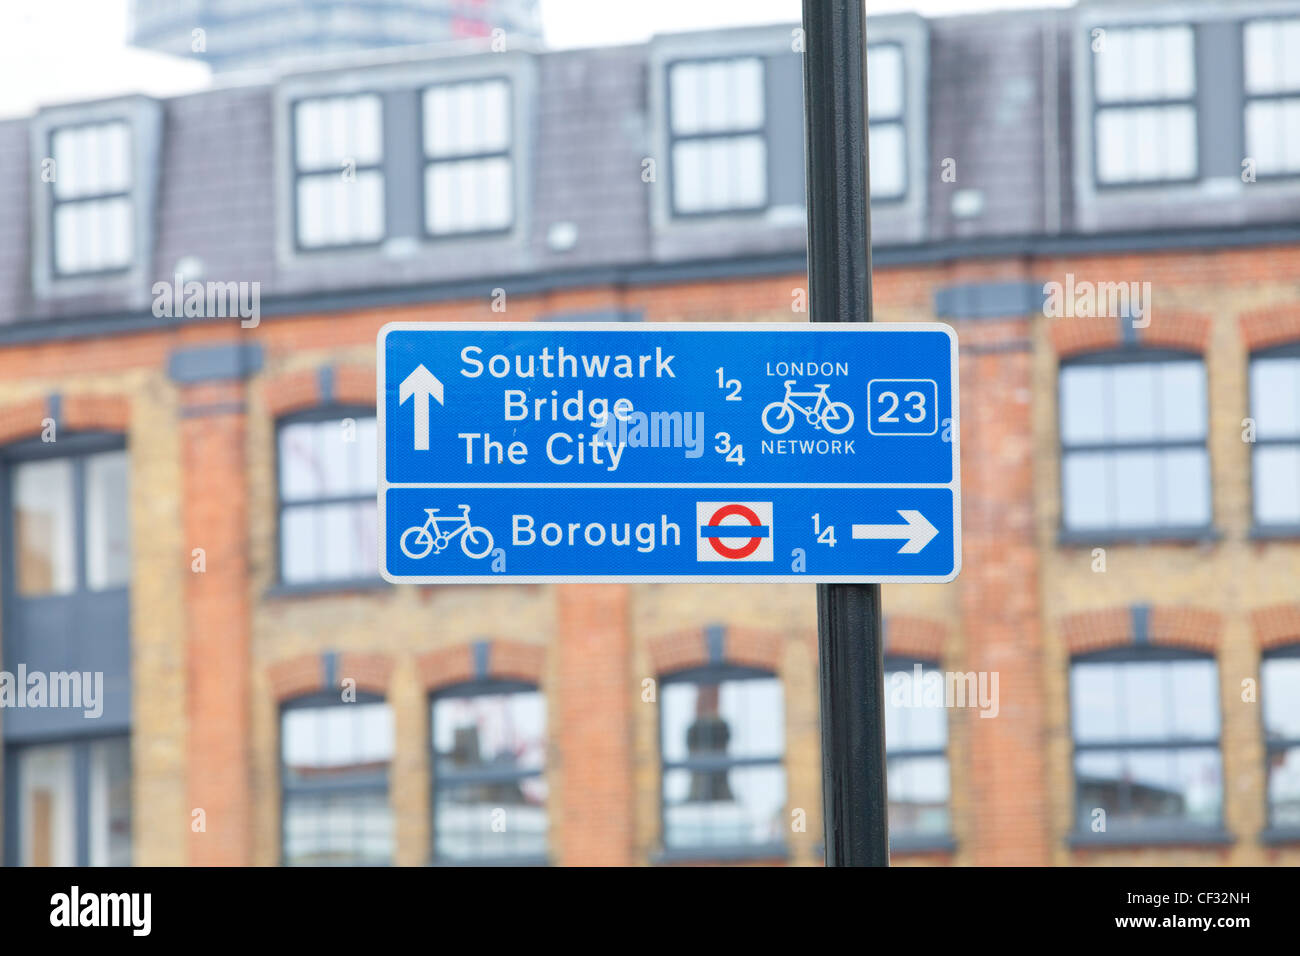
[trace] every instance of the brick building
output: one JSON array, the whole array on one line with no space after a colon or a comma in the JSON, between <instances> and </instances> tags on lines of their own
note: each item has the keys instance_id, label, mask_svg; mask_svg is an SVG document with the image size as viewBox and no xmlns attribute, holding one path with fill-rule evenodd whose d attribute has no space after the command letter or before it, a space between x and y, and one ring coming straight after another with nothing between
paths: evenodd
<instances>
[{"instance_id":1,"label":"brick building","mask_svg":"<svg viewBox=\"0 0 1300 956\"><path fill-rule=\"evenodd\" d=\"M184 864L821 862L815 595L811 585L392 586L376 578L374 555L375 335L384 322L411 320L790 321L805 285L800 58L792 26L658 37L645 46L558 52L458 49L328 67L161 101L140 97L58 106L0 125L0 571L3 673L102 672L101 711L8 705L1 711L4 862ZM894 862L944 864L1300 863L1300 111L1300 3L1179 1L948 18L882 17L869 24L876 320L950 322L961 340L964 562L955 583L884 587L890 673L997 675L991 706L890 707L888 740ZM247 318L161 307L156 282L242 283Z\"/></svg>"}]
</instances>

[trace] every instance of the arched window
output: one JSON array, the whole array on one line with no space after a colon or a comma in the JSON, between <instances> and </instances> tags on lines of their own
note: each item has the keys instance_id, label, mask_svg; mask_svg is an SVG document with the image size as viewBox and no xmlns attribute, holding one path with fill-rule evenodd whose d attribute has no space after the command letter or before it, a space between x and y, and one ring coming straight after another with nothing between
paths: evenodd
<instances>
[{"instance_id":1,"label":"arched window","mask_svg":"<svg viewBox=\"0 0 1300 956\"><path fill-rule=\"evenodd\" d=\"M376 580L377 576L376 425L374 409L329 406L286 417L279 422L277 447L280 513L279 530L280 580L285 585L314 585Z\"/></svg>"},{"instance_id":2,"label":"arched window","mask_svg":"<svg viewBox=\"0 0 1300 956\"><path fill-rule=\"evenodd\" d=\"M662 818L664 851L697 851L706 856L717 851L783 850L788 824L786 820L785 721L782 681L769 671L727 665L714 665L665 676L661 683Z\"/></svg>"},{"instance_id":3,"label":"arched window","mask_svg":"<svg viewBox=\"0 0 1300 956\"><path fill-rule=\"evenodd\" d=\"M1300 830L1300 644L1292 644L1266 652L1261 663L1261 699L1267 766L1268 827L1272 830Z\"/></svg>"},{"instance_id":4,"label":"arched window","mask_svg":"<svg viewBox=\"0 0 1300 956\"><path fill-rule=\"evenodd\" d=\"M433 856L436 863L485 863L544 864L547 860L546 708L544 695L533 685L508 681L484 680L449 687L435 694L431 702L431 733L433 756Z\"/></svg>"},{"instance_id":5,"label":"arched window","mask_svg":"<svg viewBox=\"0 0 1300 956\"><path fill-rule=\"evenodd\" d=\"M910 844L923 845L945 841L951 834L947 717L943 674L935 662L890 655L885 661L885 728L888 774L889 822L891 843L897 848L905 848Z\"/></svg>"},{"instance_id":6,"label":"arched window","mask_svg":"<svg viewBox=\"0 0 1300 956\"><path fill-rule=\"evenodd\" d=\"M1209 456L1206 444L1207 398L1205 363L1199 354L1138 349L1087 355L1065 361L1060 372L1060 421L1063 536L1179 537L1204 535L1212 520Z\"/></svg>"},{"instance_id":7,"label":"arched window","mask_svg":"<svg viewBox=\"0 0 1300 956\"><path fill-rule=\"evenodd\" d=\"M1132 837L1136 843L1220 831L1223 795L1220 743L1218 671L1215 659L1205 653L1147 645L1111 649L1074 657L1071 665L1070 686L1076 797L1076 829L1083 836Z\"/></svg>"},{"instance_id":8,"label":"arched window","mask_svg":"<svg viewBox=\"0 0 1300 956\"><path fill-rule=\"evenodd\" d=\"M282 862L286 865L383 865L391 863L393 854L393 827L388 792L393 746L393 722L389 705L379 696L359 693L356 702L344 702L335 694L324 693L291 700L282 706L280 728L282 805Z\"/></svg>"}]
</instances>

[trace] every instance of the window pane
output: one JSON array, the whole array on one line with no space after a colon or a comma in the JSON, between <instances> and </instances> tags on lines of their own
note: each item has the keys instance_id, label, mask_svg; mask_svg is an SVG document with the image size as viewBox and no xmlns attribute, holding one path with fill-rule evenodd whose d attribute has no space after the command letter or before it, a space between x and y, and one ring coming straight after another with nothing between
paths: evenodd
<instances>
[{"instance_id":1,"label":"window pane","mask_svg":"<svg viewBox=\"0 0 1300 956\"><path fill-rule=\"evenodd\" d=\"M133 241L130 200L125 198L85 200L57 205L54 216L55 241L54 245L55 269L62 274L102 271L121 268L130 263L133 253Z\"/></svg>"},{"instance_id":2,"label":"window pane","mask_svg":"<svg viewBox=\"0 0 1300 956\"><path fill-rule=\"evenodd\" d=\"M281 576L286 583L351 580L373 577L377 574L377 505L369 500L329 505L288 507L282 510L281 529Z\"/></svg>"},{"instance_id":3,"label":"window pane","mask_svg":"<svg viewBox=\"0 0 1300 956\"><path fill-rule=\"evenodd\" d=\"M429 164L425 171L426 227L431 234L437 235L498 230L508 228L513 218L513 201L512 164L507 158L493 158Z\"/></svg>"},{"instance_id":4,"label":"window pane","mask_svg":"<svg viewBox=\"0 0 1300 956\"><path fill-rule=\"evenodd\" d=\"M1124 664L1118 671L1121 698L1118 702L1122 722L1121 731L1123 738L1131 740L1161 740L1173 737L1172 706L1170 695L1168 662L1137 663Z\"/></svg>"},{"instance_id":5,"label":"window pane","mask_svg":"<svg viewBox=\"0 0 1300 956\"><path fill-rule=\"evenodd\" d=\"M130 191L131 186L130 155L130 132L126 123L114 122L58 129L52 136L52 157L55 161L54 195L60 200Z\"/></svg>"},{"instance_id":6,"label":"window pane","mask_svg":"<svg viewBox=\"0 0 1300 956\"><path fill-rule=\"evenodd\" d=\"M666 847L741 846L780 843L785 837L786 772L778 765L711 770L668 769L663 776L665 840Z\"/></svg>"},{"instance_id":7,"label":"window pane","mask_svg":"<svg viewBox=\"0 0 1300 956\"><path fill-rule=\"evenodd\" d=\"M1251 414L1256 423L1256 438L1271 439L1300 437L1300 358L1258 358L1251 361L1250 376Z\"/></svg>"},{"instance_id":8,"label":"window pane","mask_svg":"<svg viewBox=\"0 0 1300 956\"><path fill-rule=\"evenodd\" d=\"M89 861L92 866L129 866L131 861L131 794L130 743L127 737L90 743L89 808Z\"/></svg>"},{"instance_id":9,"label":"window pane","mask_svg":"<svg viewBox=\"0 0 1300 956\"><path fill-rule=\"evenodd\" d=\"M509 86L503 79L454 84L429 88L424 95L424 147L426 156L432 158L506 151L510 144L510 115Z\"/></svg>"},{"instance_id":10,"label":"window pane","mask_svg":"<svg viewBox=\"0 0 1300 956\"><path fill-rule=\"evenodd\" d=\"M435 759L434 776L481 769L540 770L545 764L546 727L545 699L538 690L501 693L487 693L470 696L443 696L435 699L432 708Z\"/></svg>"},{"instance_id":11,"label":"window pane","mask_svg":"<svg viewBox=\"0 0 1300 956\"><path fill-rule=\"evenodd\" d=\"M1262 175L1292 174L1300 170L1300 98L1293 99L1247 102L1245 119L1247 155L1255 161L1257 174Z\"/></svg>"},{"instance_id":12,"label":"window pane","mask_svg":"<svg viewBox=\"0 0 1300 956\"><path fill-rule=\"evenodd\" d=\"M91 591L125 586L130 576L130 539L127 453L123 450L92 455L85 460L85 488L85 541L87 586Z\"/></svg>"},{"instance_id":13,"label":"window pane","mask_svg":"<svg viewBox=\"0 0 1300 956\"><path fill-rule=\"evenodd\" d=\"M1265 19L1247 22L1243 27L1246 91L1251 94L1271 93L1300 89L1300 19Z\"/></svg>"},{"instance_id":14,"label":"window pane","mask_svg":"<svg viewBox=\"0 0 1300 956\"><path fill-rule=\"evenodd\" d=\"M784 714L782 685L777 678L757 678L709 683L674 681L664 685L662 696L663 731L662 752L665 761L678 762L694 757L727 755L733 757L780 757L784 752Z\"/></svg>"},{"instance_id":15,"label":"window pane","mask_svg":"<svg viewBox=\"0 0 1300 956\"><path fill-rule=\"evenodd\" d=\"M1074 663L1070 673L1070 694L1074 737L1077 742L1107 742L1121 739L1118 691L1118 664L1098 662Z\"/></svg>"},{"instance_id":16,"label":"window pane","mask_svg":"<svg viewBox=\"0 0 1300 956\"><path fill-rule=\"evenodd\" d=\"M375 165L382 160L382 107L378 95L365 95L306 100L296 104L295 138L297 165L300 170L318 170L328 168L341 171L345 162L360 166Z\"/></svg>"},{"instance_id":17,"label":"window pane","mask_svg":"<svg viewBox=\"0 0 1300 956\"><path fill-rule=\"evenodd\" d=\"M1215 738L1219 733L1219 713L1216 663L1207 660L1169 662L1166 666L1169 672L1169 701L1172 707L1172 733L1175 738L1200 741Z\"/></svg>"},{"instance_id":18,"label":"window pane","mask_svg":"<svg viewBox=\"0 0 1300 956\"><path fill-rule=\"evenodd\" d=\"M314 794L286 793L283 804L284 864L291 866L314 865L384 865L391 862L393 847L392 821L387 792L340 792Z\"/></svg>"},{"instance_id":19,"label":"window pane","mask_svg":"<svg viewBox=\"0 0 1300 956\"><path fill-rule=\"evenodd\" d=\"M1160 437L1169 440L1200 439L1206 435L1206 375L1204 363L1200 361L1158 363L1155 367L1158 378L1160 418Z\"/></svg>"},{"instance_id":20,"label":"window pane","mask_svg":"<svg viewBox=\"0 0 1300 956\"><path fill-rule=\"evenodd\" d=\"M1159 496L1160 486L1157 467L1158 455L1153 452L1119 452L1112 455L1115 480L1115 502L1114 525L1123 528L1152 527L1161 523L1159 517Z\"/></svg>"},{"instance_id":21,"label":"window pane","mask_svg":"<svg viewBox=\"0 0 1300 956\"><path fill-rule=\"evenodd\" d=\"M674 64L669 71L671 130L678 135L754 129L762 126L764 119L763 66L757 58L737 59Z\"/></svg>"},{"instance_id":22,"label":"window pane","mask_svg":"<svg viewBox=\"0 0 1300 956\"><path fill-rule=\"evenodd\" d=\"M391 710L386 703L346 703L330 706L286 709L282 717L282 751L285 786L301 782L344 782L386 773L392 755L393 739Z\"/></svg>"},{"instance_id":23,"label":"window pane","mask_svg":"<svg viewBox=\"0 0 1300 956\"><path fill-rule=\"evenodd\" d=\"M1254 448L1252 477L1255 521L1261 525L1279 525L1300 524L1300 445L1290 446L1258 446Z\"/></svg>"},{"instance_id":24,"label":"window pane","mask_svg":"<svg viewBox=\"0 0 1300 956\"><path fill-rule=\"evenodd\" d=\"M906 190L905 142L903 126L899 124L873 124L869 130L869 151L871 194L874 199L892 198L903 195Z\"/></svg>"},{"instance_id":25,"label":"window pane","mask_svg":"<svg viewBox=\"0 0 1300 956\"><path fill-rule=\"evenodd\" d=\"M1266 741L1287 740L1300 741L1300 658L1293 657L1264 658L1261 668L1261 691Z\"/></svg>"},{"instance_id":26,"label":"window pane","mask_svg":"<svg viewBox=\"0 0 1300 956\"><path fill-rule=\"evenodd\" d=\"M298 236L301 246L308 248L376 242L384 236L384 176L377 170L357 171L353 180L345 179L340 171L300 177L297 184Z\"/></svg>"},{"instance_id":27,"label":"window pane","mask_svg":"<svg viewBox=\"0 0 1300 956\"><path fill-rule=\"evenodd\" d=\"M1171 99L1189 99L1195 91L1194 33L1191 26L1180 25L1166 27L1106 28L1103 48L1093 55L1097 96L1100 102Z\"/></svg>"},{"instance_id":28,"label":"window pane","mask_svg":"<svg viewBox=\"0 0 1300 956\"><path fill-rule=\"evenodd\" d=\"M1300 827L1300 747L1293 747L1288 749L1270 752L1268 760L1268 801L1270 814L1269 825L1277 827Z\"/></svg>"},{"instance_id":29,"label":"window pane","mask_svg":"<svg viewBox=\"0 0 1300 956\"><path fill-rule=\"evenodd\" d=\"M1105 809L1108 832L1138 829L1146 833L1159 826L1192 825L1210 827L1219 825L1222 796L1220 756L1216 748L1181 748L1162 750L1080 752L1075 759L1077 796L1076 808L1080 829L1090 830L1093 808Z\"/></svg>"},{"instance_id":30,"label":"window pane","mask_svg":"<svg viewBox=\"0 0 1300 956\"><path fill-rule=\"evenodd\" d=\"M20 595L29 596L70 593L75 588L74 515L72 487L73 464L70 458L20 463L13 470L13 517L16 587Z\"/></svg>"},{"instance_id":31,"label":"window pane","mask_svg":"<svg viewBox=\"0 0 1300 956\"><path fill-rule=\"evenodd\" d=\"M1146 363L1132 363L1112 366L1110 370L1111 379L1114 438L1118 441L1134 441L1149 440L1156 435L1156 396L1156 366Z\"/></svg>"},{"instance_id":32,"label":"window pane","mask_svg":"<svg viewBox=\"0 0 1300 956\"><path fill-rule=\"evenodd\" d=\"M19 858L23 866L73 866L77 864L76 803L73 747L67 744L21 748L18 760L18 824Z\"/></svg>"},{"instance_id":33,"label":"window pane","mask_svg":"<svg viewBox=\"0 0 1300 956\"><path fill-rule=\"evenodd\" d=\"M1098 111L1096 117L1098 180L1103 183L1140 182L1192 178L1197 172L1196 130L1195 109L1189 105L1132 108L1109 108Z\"/></svg>"},{"instance_id":34,"label":"window pane","mask_svg":"<svg viewBox=\"0 0 1300 956\"><path fill-rule=\"evenodd\" d=\"M547 851L546 781L540 776L530 776L512 780L437 787L435 791L434 820L435 824L435 857L441 861L467 861L506 858L526 859L544 857Z\"/></svg>"},{"instance_id":35,"label":"window pane","mask_svg":"<svg viewBox=\"0 0 1300 956\"><path fill-rule=\"evenodd\" d=\"M923 666L918 674L915 667L895 668L887 665L885 680L885 721L887 750L896 753L906 750L941 749L946 746L947 716L944 693L943 672L932 666Z\"/></svg>"},{"instance_id":36,"label":"window pane","mask_svg":"<svg viewBox=\"0 0 1300 956\"><path fill-rule=\"evenodd\" d=\"M1202 448L1167 451L1161 454L1162 496L1161 524L1170 527L1202 527L1211 524L1210 482L1208 452Z\"/></svg>"},{"instance_id":37,"label":"window pane","mask_svg":"<svg viewBox=\"0 0 1300 956\"><path fill-rule=\"evenodd\" d=\"M942 835L950 832L949 803L950 790L948 761L942 757L892 758L888 760L889 827L891 834L921 834Z\"/></svg>"},{"instance_id":38,"label":"window pane","mask_svg":"<svg viewBox=\"0 0 1300 956\"><path fill-rule=\"evenodd\" d=\"M756 135L715 139L696 139L676 142L673 149L674 200L677 211L688 213L760 207L766 200L766 150L762 138Z\"/></svg>"},{"instance_id":39,"label":"window pane","mask_svg":"<svg viewBox=\"0 0 1300 956\"><path fill-rule=\"evenodd\" d=\"M904 99L902 51L898 46L890 44L870 45L867 51L868 73L868 114L871 119L886 119L901 117Z\"/></svg>"},{"instance_id":40,"label":"window pane","mask_svg":"<svg viewBox=\"0 0 1300 956\"><path fill-rule=\"evenodd\" d=\"M1111 437L1109 425L1107 377L1105 368L1096 366L1067 366L1060 371L1061 417L1061 441L1066 444L1092 443L1104 441Z\"/></svg>"},{"instance_id":41,"label":"window pane","mask_svg":"<svg viewBox=\"0 0 1300 956\"><path fill-rule=\"evenodd\" d=\"M1108 494L1108 455L1101 453L1070 453L1063 457L1063 523L1066 528L1073 529L1104 528L1113 523Z\"/></svg>"}]
</instances>

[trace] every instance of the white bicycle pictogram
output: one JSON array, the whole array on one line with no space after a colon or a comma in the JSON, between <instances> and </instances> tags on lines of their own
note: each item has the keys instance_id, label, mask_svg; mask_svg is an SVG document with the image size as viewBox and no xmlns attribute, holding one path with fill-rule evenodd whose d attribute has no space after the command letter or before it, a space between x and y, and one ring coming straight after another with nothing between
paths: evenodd
<instances>
[{"instance_id":1,"label":"white bicycle pictogram","mask_svg":"<svg viewBox=\"0 0 1300 956\"><path fill-rule=\"evenodd\" d=\"M842 434L852 427L854 418L852 409L846 403L830 400L827 394L828 384L814 385L815 391L801 392L792 390L797 380L785 380L785 397L780 401L771 403L764 408L762 419L765 428L772 434L783 434L793 426L796 412L801 413L814 428L824 427L831 434ZM796 398L816 400L807 406L797 402Z\"/></svg>"},{"instance_id":2,"label":"white bicycle pictogram","mask_svg":"<svg viewBox=\"0 0 1300 956\"><path fill-rule=\"evenodd\" d=\"M415 525L407 529L402 535L399 542L400 548L407 557L416 560L426 557L431 552L440 553L449 546L453 538L461 535L461 547L466 556L472 559L480 559L488 555L493 549L493 539L491 533L484 527L471 524L469 517L470 506L462 503L460 516L438 515L439 508L424 508L427 519L423 525Z\"/></svg>"}]
</instances>

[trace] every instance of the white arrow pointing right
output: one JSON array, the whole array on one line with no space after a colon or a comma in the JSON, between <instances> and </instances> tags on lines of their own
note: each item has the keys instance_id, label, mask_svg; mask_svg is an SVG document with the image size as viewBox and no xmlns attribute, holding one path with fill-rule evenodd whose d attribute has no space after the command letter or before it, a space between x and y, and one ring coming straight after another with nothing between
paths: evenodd
<instances>
[{"instance_id":1,"label":"white arrow pointing right","mask_svg":"<svg viewBox=\"0 0 1300 956\"><path fill-rule=\"evenodd\" d=\"M402 382L399 389L399 405L404 403L410 398L414 398L414 450L425 450L429 449L429 400L431 395L441 406L443 402L443 383L420 363Z\"/></svg>"},{"instance_id":2,"label":"white arrow pointing right","mask_svg":"<svg viewBox=\"0 0 1300 956\"><path fill-rule=\"evenodd\" d=\"M938 530L917 510L898 510L899 515L905 520L906 524L882 525L856 524L852 525L852 539L907 539L897 553L914 554L919 552L938 534Z\"/></svg>"}]
</instances>

